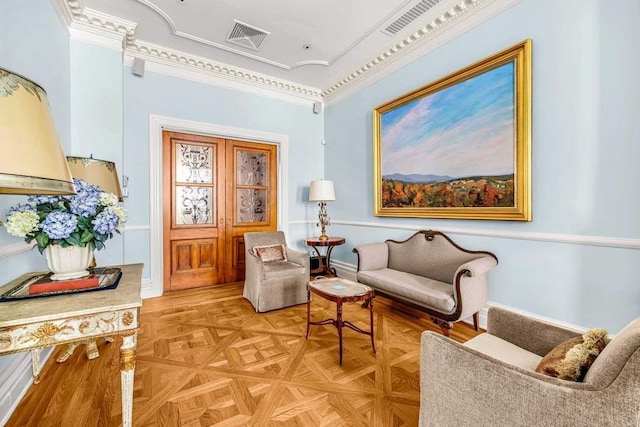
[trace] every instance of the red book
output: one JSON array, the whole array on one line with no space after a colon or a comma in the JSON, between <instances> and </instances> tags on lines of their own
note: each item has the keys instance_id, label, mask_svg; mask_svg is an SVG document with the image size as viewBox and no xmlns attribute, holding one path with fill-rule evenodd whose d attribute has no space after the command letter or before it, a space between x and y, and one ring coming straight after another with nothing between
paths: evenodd
<instances>
[{"instance_id":1,"label":"red book","mask_svg":"<svg viewBox=\"0 0 640 427\"><path fill-rule=\"evenodd\" d=\"M29 295L66 290L72 290L97 287L99 286L99 279L98 275L90 275L82 278L66 280L56 281L50 279L50 273L47 276L29 285Z\"/></svg>"}]
</instances>

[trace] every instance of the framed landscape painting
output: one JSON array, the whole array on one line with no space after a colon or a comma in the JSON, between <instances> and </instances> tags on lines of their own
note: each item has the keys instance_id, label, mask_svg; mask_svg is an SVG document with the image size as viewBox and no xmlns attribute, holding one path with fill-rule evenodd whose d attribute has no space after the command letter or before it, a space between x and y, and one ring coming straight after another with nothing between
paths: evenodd
<instances>
[{"instance_id":1,"label":"framed landscape painting","mask_svg":"<svg viewBox=\"0 0 640 427\"><path fill-rule=\"evenodd\" d=\"M374 199L376 216L448 218L531 221L531 39L525 41L376 108L374 112Z\"/></svg>"}]
</instances>

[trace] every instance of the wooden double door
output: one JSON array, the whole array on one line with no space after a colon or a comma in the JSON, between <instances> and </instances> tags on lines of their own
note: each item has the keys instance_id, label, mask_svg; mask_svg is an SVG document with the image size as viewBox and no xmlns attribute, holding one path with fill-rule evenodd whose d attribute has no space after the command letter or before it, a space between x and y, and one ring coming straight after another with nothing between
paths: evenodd
<instances>
[{"instance_id":1,"label":"wooden double door","mask_svg":"<svg viewBox=\"0 0 640 427\"><path fill-rule=\"evenodd\" d=\"M163 131L163 217L164 291L170 291L244 280L244 232L277 230L277 145L234 140L205 136Z\"/></svg>"}]
</instances>

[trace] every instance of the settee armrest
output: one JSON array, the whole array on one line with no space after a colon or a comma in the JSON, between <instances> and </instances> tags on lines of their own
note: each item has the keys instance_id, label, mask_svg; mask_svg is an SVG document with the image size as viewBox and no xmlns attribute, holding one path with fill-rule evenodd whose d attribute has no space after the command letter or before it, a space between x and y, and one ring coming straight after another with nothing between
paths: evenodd
<instances>
[{"instance_id":1,"label":"settee armrest","mask_svg":"<svg viewBox=\"0 0 640 427\"><path fill-rule=\"evenodd\" d=\"M487 333L493 335L538 355L543 356L560 343L566 340L573 338L582 334L581 332L553 325L539 320L497 307L490 307L488 312Z\"/></svg>"},{"instance_id":2,"label":"settee armrest","mask_svg":"<svg viewBox=\"0 0 640 427\"><path fill-rule=\"evenodd\" d=\"M307 252L300 251L292 249L293 248L286 247L286 253L288 261L304 266L309 272L310 266L310 258Z\"/></svg>"},{"instance_id":3,"label":"settee armrest","mask_svg":"<svg viewBox=\"0 0 640 427\"><path fill-rule=\"evenodd\" d=\"M486 426L575 425L614 425L606 418L611 416L602 404L609 397L606 393L600 396L591 384L566 381L546 376L500 361L433 332L423 332L421 339L421 385L420 426L462 426L471 425Z\"/></svg>"},{"instance_id":4,"label":"settee armrest","mask_svg":"<svg viewBox=\"0 0 640 427\"><path fill-rule=\"evenodd\" d=\"M456 301L456 305L460 310L458 315L461 319L466 318L481 310L486 306L488 291L488 279L487 272L497 265L497 261L494 257L487 255L482 255L477 258L467 262L459 266L452 281L457 290L453 293Z\"/></svg>"},{"instance_id":5,"label":"settee armrest","mask_svg":"<svg viewBox=\"0 0 640 427\"><path fill-rule=\"evenodd\" d=\"M485 255L463 264L456 270L456 275L463 271L468 271L467 277L476 277L486 275L487 272L493 268L498 264L497 260L491 256Z\"/></svg>"},{"instance_id":6,"label":"settee armrest","mask_svg":"<svg viewBox=\"0 0 640 427\"><path fill-rule=\"evenodd\" d=\"M373 243L360 245L354 248L352 251L358 255L358 264L357 271L369 271L382 269L388 266L389 253L387 244L383 242Z\"/></svg>"}]
</instances>

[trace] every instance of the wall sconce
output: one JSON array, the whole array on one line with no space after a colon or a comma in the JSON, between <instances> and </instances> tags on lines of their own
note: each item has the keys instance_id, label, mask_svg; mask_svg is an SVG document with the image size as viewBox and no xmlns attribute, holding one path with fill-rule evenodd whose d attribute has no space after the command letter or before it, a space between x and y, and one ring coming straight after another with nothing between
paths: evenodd
<instances>
[{"instance_id":1,"label":"wall sconce","mask_svg":"<svg viewBox=\"0 0 640 427\"><path fill-rule=\"evenodd\" d=\"M93 157L87 158L71 156L66 156L72 176L77 179L81 179L90 184L99 186L103 191L114 194L118 197L119 201L123 202L123 196L116 169L115 163L106 160L94 159Z\"/></svg>"},{"instance_id":2,"label":"wall sconce","mask_svg":"<svg viewBox=\"0 0 640 427\"><path fill-rule=\"evenodd\" d=\"M316 225L321 227L321 234L319 237L320 240L328 240L328 237L325 232L326 226L330 225L330 219L326 212L326 201L335 201L335 194L333 182L328 180L316 180L310 182L309 201L318 201L319 211L318 217L319 221Z\"/></svg>"},{"instance_id":3,"label":"wall sconce","mask_svg":"<svg viewBox=\"0 0 640 427\"><path fill-rule=\"evenodd\" d=\"M69 168L55 128L46 93L42 87L32 81L12 72L0 68L0 152L0 193L28 195L53 195L76 194Z\"/></svg>"}]
</instances>

